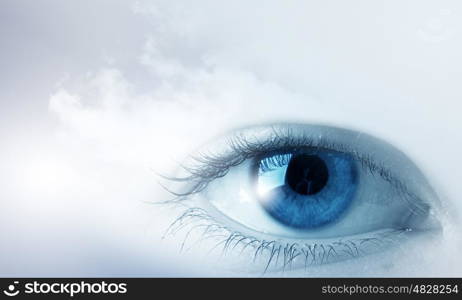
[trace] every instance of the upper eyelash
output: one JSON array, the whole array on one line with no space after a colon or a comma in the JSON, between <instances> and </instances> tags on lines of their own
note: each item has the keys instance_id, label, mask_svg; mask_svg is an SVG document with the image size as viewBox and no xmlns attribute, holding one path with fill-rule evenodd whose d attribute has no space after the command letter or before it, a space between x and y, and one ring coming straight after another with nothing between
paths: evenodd
<instances>
[{"instance_id":1,"label":"upper eyelash","mask_svg":"<svg viewBox=\"0 0 462 300\"><path fill-rule=\"evenodd\" d=\"M159 175L165 179L174 182L188 182L187 190L182 192L173 190L160 183L160 185L170 193L176 197L169 201L177 201L186 199L191 195L199 193L205 189L209 183L218 178L224 177L232 167L238 166L243 162L248 159L268 156L269 153L282 153L293 152L305 148L334 151L344 153L350 155L373 175L378 174L395 188L402 195L402 199L408 203L411 210L417 214L424 214L428 213L429 206L416 195L410 191L404 183L396 178L391 172L382 165L377 163L372 157L344 144L337 143L322 137L315 139L305 134L294 134L290 127L282 129L272 126L271 136L263 141L255 137L251 140L243 134L237 134L228 138L226 141L229 149L226 154L199 152L191 156L191 164L187 165L181 164L180 167L190 174L184 177L174 177Z\"/></svg>"},{"instance_id":2,"label":"upper eyelash","mask_svg":"<svg viewBox=\"0 0 462 300\"><path fill-rule=\"evenodd\" d=\"M342 260L356 257L368 254L366 248L368 244L381 249L386 245L397 243L400 237L409 232L406 228L379 233L369 237L335 241L326 243L281 242L276 240L266 240L243 234L238 231L234 231L219 223L209 214L204 209L196 207L192 207L185 210L169 227L164 236L169 235L175 235L177 232L190 226L184 237L181 247L181 251L185 250L185 245L189 237L191 232L202 228L201 238L195 242L200 242L206 239L216 238L219 240L209 252L215 250L221 246L222 247L221 254L226 255L229 249L236 250L239 246L242 254L245 250L250 249L254 251L252 255L254 263L257 258L265 253L269 253L263 274L267 272L273 263L272 268L280 269L284 272L288 267L290 270L296 257L300 256L304 262L305 271L310 266L327 264L337 260Z\"/></svg>"}]
</instances>

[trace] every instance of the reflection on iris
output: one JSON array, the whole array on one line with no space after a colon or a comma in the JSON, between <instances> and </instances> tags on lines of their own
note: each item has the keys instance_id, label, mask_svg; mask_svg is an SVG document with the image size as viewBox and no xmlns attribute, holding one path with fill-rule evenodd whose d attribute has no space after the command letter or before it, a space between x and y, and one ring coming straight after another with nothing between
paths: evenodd
<instances>
[{"instance_id":1,"label":"reflection on iris","mask_svg":"<svg viewBox=\"0 0 462 300\"><path fill-rule=\"evenodd\" d=\"M259 201L266 211L270 215L277 221L287 226L300 229L313 229L331 223L338 219L351 203L357 189L357 168L354 160L345 154L319 149L312 149L297 153L289 153L272 155L261 159L255 167L256 186Z\"/></svg>"}]
</instances>

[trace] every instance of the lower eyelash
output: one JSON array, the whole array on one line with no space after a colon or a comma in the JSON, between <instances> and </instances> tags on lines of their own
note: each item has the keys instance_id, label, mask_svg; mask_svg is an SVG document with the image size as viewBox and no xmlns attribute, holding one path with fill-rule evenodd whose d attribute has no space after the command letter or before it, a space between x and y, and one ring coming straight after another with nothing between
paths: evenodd
<instances>
[{"instance_id":1,"label":"lower eyelash","mask_svg":"<svg viewBox=\"0 0 462 300\"><path fill-rule=\"evenodd\" d=\"M309 267L337 262L378 252L401 241L409 231L408 229L389 230L382 232L374 233L367 237L333 241L327 243L287 242L282 242L275 240L266 240L246 235L238 231L234 231L219 223L204 209L197 207L188 207L168 228L163 236L174 235L184 230L185 234L180 250L184 251L205 240L215 240L216 242L208 253L221 249L221 258L233 251L241 258L245 255L249 261L256 264L257 260L261 262L264 267L263 274L273 271L285 272L294 269L304 268L306 272ZM200 232L200 237L189 248L185 248L191 235L195 231Z\"/></svg>"}]
</instances>

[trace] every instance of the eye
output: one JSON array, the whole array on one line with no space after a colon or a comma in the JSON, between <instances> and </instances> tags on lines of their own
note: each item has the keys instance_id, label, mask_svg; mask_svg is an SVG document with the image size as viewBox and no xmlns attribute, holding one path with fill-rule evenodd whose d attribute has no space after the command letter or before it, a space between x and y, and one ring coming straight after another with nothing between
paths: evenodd
<instances>
[{"instance_id":1,"label":"eye","mask_svg":"<svg viewBox=\"0 0 462 300\"><path fill-rule=\"evenodd\" d=\"M191 228L187 235L194 229L202 228L201 236L208 236L227 251L238 251L241 257L245 251L255 262L257 254L266 270L282 268L273 259L275 255L284 255L283 269L290 262L291 267L302 267L311 264L319 265L378 253L394 246L401 246L414 236L435 233L440 227L437 219L438 199L423 174L407 156L386 142L366 134L350 130L326 126L297 124L280 124L269 126L258 126L237 131L214 141L197 151L183 166L184 175L168 179L178 183L174 202L185 204L187 208L170 227L170 233L182 228ZM292 265L298 256L296 266Z\"/></svg>"}]
</instances>

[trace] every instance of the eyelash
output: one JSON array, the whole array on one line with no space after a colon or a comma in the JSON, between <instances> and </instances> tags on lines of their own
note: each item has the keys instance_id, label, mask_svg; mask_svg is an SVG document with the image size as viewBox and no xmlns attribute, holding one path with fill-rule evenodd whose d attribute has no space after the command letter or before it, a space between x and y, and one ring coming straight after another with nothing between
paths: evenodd
<instances>
[{"instance_id":1,"label":"eyelash","mask_svg":"<svg viewBox=\"0 0 462 300\"><path fill-rule=\"evenodd\" d=\"M159 184L175 197L163 203L170 204L181 204L195 194L202 192L213 180L225 176L231 168L239 165L247 159L255 160L272 155L288 153L304 149L314 149L334 151L349 154L372 174L378 174L397 189L404 200L408 202L412 210L417 213L428 213L428 206L415 195L409 192L406 186L382 166L378 164L370 157L350 148L346 145L334 143L324 138L315 139L306 135L294 135L290 129L284 132L273 129L273 135L264 141L259 141L256 137L254 143L243 135L235 135L227 140L227 145L230 150L227 154L199 153L191 157L193 162L190 166L180 165L189 175L185 177L170 177L158 174L159 176L169 181L183 183L188 183L189 187L183 192L172 191L161 183ZM254 261L265 252L270 251L266 265L265 272L268 270L277 252L277 257L281 257L283 271L298 256L304 257L305 263L305 269L308 265L321 265L335 260L341 255L346 255L350 257L357 257L363 252L364 244L376 243L377 249L384 243L392 243L403 234L408 232L407 228L373 234L366 238L346 240L340 240L326 244L320 243L309 244L305 242L287 243L271 240L260 239L231 229L219 222L205 210L199 207L189 207L168 228L165 235L172 235L189 226L191 227L186 233L181 248L183 250L186 242L192 231L202 227L201 241L205 239L216 238L220 239L211 251L223 244L222 254L226 254L229 248L235 249L241 247L243 251L250 248L254 249L253 259ZM277 160L276 165L283 162ZM274 264L278 264L279 258Z\"/></svg>"},{"instance_id":2,"label":"eyelash","mask_svg":"<svg viewBox=\"0 0 462 300\"><path fill-rule=\"evenodd\" d=\"M306 272L308 267L326 264L339 260L343 260L340 255L345 255L349 258L359 257L367 254L366 250L367 246L374 246L375 251L398 242L399 238L405 234L410 233L408 229L389 230L384 232L375 233L368 237L335 241L328 243L312 243L302 242L282 243L276 240L270 240L260 239L253 236L245 235L241 232L232 230L216 221L214 218L203 209L198 207L190 207L169 226L163 238L169 235L174 235L179 231L189 227L182 242L180 251L184 251L188 238L192 232L202 228L201 238L197 242L201 242L207 239L216 239L218 240L209 252L209 253L222 246L221 255L225 257L229 249L234 250L240 249L240 256L248 249L253 249L250 257L252 262L255 262L259 257L263 257L265 252L269 254L264 267L263 274L267 273L270 269L286 271L291 271L293 263L298 256L304 260L302 264Z\"/></svg>"},{"instance_id":3,"label":"eyelash","mask_svg":"<svg viewBox=\"0 0 462 300\"><path fill-rule=\"evenodd\" d=\"M314 149L340 152L350 155L358 162L369 171L371 175L377 174L394 187L399 192L402 199L407 202L410 208L414 213L423 214L428 212L428 205L423 202L418 196L410 192L404 183L396 178L392 173L383 166L374 161L371 157L345 145L333 142L321 137L317 141L308 135L295 135L289 128L284 132L273 127L272 130L272 136L264 141L259 141L256 137L254 143L243 135L235 135L227 140L227 146L230 150L227 154L205 153L200 152L191 157L192 164L188 166L181 164L179 166L191 175L184 177L173 177L157 174L162 178L172 182L190 183L189 188L184 192L173 191L160 182L159 183L163 188L176 197L166 202L178 202L186 199L190 196L201 192L214 180L225 176L231 168L239 165L247 159L253 159L265 157L272 155L288 153L304 149Z\"/></svg>"}]
</instances>

